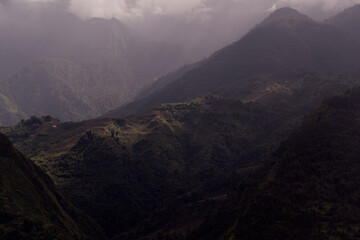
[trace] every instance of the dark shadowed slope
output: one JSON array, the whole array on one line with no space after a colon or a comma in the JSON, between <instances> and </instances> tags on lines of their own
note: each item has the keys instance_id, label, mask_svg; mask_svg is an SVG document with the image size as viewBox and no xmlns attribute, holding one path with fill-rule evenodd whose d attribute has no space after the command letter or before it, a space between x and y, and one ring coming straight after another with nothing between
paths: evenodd
<instances>
[{"instance_id":1,"label":"dark shadowed slope","mask_svg":"<svg viewBox=\"0 0 360 240\"><path fill-rule=\"evenodd\" d=\"M275 154L274 163L266 177L265 181L259 187L255 202L249 206L249 210L238 224L238 228L234 235L243 238L264 239L260 236L272 236L279 239L291 238L304 239L323 239L331 237L336 237L342 239L359 239L360 213L358 202L360 197L359 178L360 164L359 159L360 153L358 148L360 136L359 130L360 89L355 89L344 96L332 98L310 116L304 123L281 147ZM262 218L265 208L268 215ZM253 218L256 214L260 214Z\"/></svg>"},{"instance_id":2,"label":"dark shadowed slope","mask_svg":"<svg viewBox=\"0 0 360 240\"><path fill-rule=\"evenodd\" d=\"M5 240L9 239L41 239L45 240L58 239L80 240L81 239L104 239L101 229L95 222L68 203L57 189L51 180L42 170L29 160L24 157L12 144L6 136L0 134L0 219L0 238Z\"/></svg>"},{"instance_id":3,"label":"dark shadowed slope","mask_svg":"<svg viewBox=\"0 0 360 240\"><path fill-rule=\"evenodd\" d=\"M339 73L353 71L359 67L359 48L352 47L347 38L332 26L315 22L294 10L286 8L278 10L272 14L261 24L253 29L239 41L217 52L198 66L184 74L178 79L157 92L143 99L122 107L111 112L105 116L124 116L138 112L160 103L184 101L208 94L215 94L226 97L230 97L248 101L253 100L254 88L272 88L276 86L286 86L285 82L291 82L297 73L302 72L314 71Z\"/></svg>"},{"instance_id":4,"label":"dark shadowed slope","mask_svg":"<svg viewBox=\"0 0 360 240\"><path fill-rule=\"evenodd\" d=\"M15 127L8 133L27 154L50 174L66 196L77 206L86 211L102 225L110 236L128 231L134 227L141 227L147 233L147 228L159 220L153 213L165 210L177 204L181 206L192 202L224 194L223 184L239 169L257 164L268 152L268 148L277 142L264 133L277 130L286 131L287 127L280 127L283 121L277 120L281 115L266 111L262 105L244 105L240 101L226 100L215 97L208 97L185 103L162 105L142 115L122 120L95 120L79 123L62 123L50 118L38 119L34 118L27 120ZM143 222L150 216L150 222ZM228 187L233 186L229 182Z\"/></svg>"},{"instance_id":5,"label":"dark shadowed slope","mask_svg":"<svg viewBox=\"0 0 360 240\"><path fill-rule=\"evenodd\" d=\"M303 115L312 110L325 98L344 91L353 86L358 81L350 77L312 73L298 76L297 80L285 89L280 87L263 94L258 103L243 104L238 100L223 99L218 97L205 97L187 103L163 104L144 113L121 120L99 119L77 123L62 123L49 117L29 119L13 127L4 130L14 141L20 149L50 174L56 183L76 206L85 210L103 225L109 235L127 232L144 237L158 231L173 237L172 229L176 229L178 235L184 237L188 229L192 229L204 220L205 216L193 214L187 207L205 206L209 207L207 199L217 199L234 186L244 170L260 163L270 154L298 123ZM177 218L175 214L170 214L175 205L179 209L187 209L188 214L185 218ZM140 227L135 231L132 227Z\"/></svg>"},{"instance_id":6,"label":"dark shadowed slope","mask_svg":"<svg viewBox=\"0 0 360 240\"><path fill-rule=\"evenodd\" d=\"M296 130L281 146L275 153L272 159L259 171L242 184L239 190L239 197L233 199L232 207L218 215L194 235L192 239L208 239L207 229L220 239L341 239L360 239L360 211L359 204L360 194L359 179L360 163L359 158L360 130L360 88L348 92L343 96L338 96L328 100L305 120L301 127ZM239 213L237 220L226 228L220 228L223 215L230 211ZM249 193L251 188L253 193Z\"/></svg>"},{"instance_id":7,"label":"dark shadowed slope","mask_svg":"<svg viewBox=\"0 0 360 240\"><path fill-rule=\"evenodd\" d=\"M162 101L178 101L214 92L222 97L207 96L183 103L163 104L126 119L98 119L77 123L62 123L50 117L28 119L11 128L3 129L22 151L48 172L67 197L77 206L86 211L102 225L110 237L119 234L118 239L174 238L184 239L188 233L207 219L206 213L216 208L217 204L233 198L227 194L253 167L267 159L280 142L285 139L306 113L312 110L328 97L342 92L360 83L356 74L337 74L324 72L346 72L356 69L358 62L354 61L358 56L342 37L341 33L332 27L312 21L292 9L283 9L286 14L280 11L274 13L271 18L276 19L255 28L240 41L218 52L186 73L174 74L170 85L147 97L149 103L141 101L143 109ZM208 235L202 239L211 239L215 236L223 236L228 229L229 236L241 236L229 230L231 224L235 226L236 211L228 219L221 222L222 232L215 226L205 229ZM246 103L228 98L242 99ZM286 12L295 17L289 19ZM263 181L262 177L253 181Z\"/></svg>"}]
</instances>

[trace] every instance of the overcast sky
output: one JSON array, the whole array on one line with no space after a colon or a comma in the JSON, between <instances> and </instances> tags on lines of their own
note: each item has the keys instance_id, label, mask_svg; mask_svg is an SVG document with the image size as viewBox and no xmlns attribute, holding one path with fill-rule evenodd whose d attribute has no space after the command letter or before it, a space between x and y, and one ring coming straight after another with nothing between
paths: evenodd
<instances>
[{"instance_id":1,"label":"overcast sky","mask_svg":"<svg viewBox=\"0 0 360 240\"><path fill-rule=\"evenodd\" d=\"M109 18L116 18L130 26L141 34L148 38L155 40L163 40L172 42L183 46L185 50L194 55L194 59L198 59L206 56L217 49L238 39L248 31L253 26L258 23L270 13L278 8L286 6L295 8L301 12L308 15L316 20L321 20L337 13L348 7L360 2L360 0L0 0L0 3L8 1L27 2L40 2L69 1L68 10L83 19L87 19L92 17Z\"/></svg>"},{"instance_id":2,"label":"overcast sky","mask_svg":"<svg viewBox=\"0 0 360 240\"><path fill-rule=\"evenodd\" d=\"M319 11L330 12L336 12L360 2L359 0L69 0L71 5L70 7L71 11L84 18L93 17L97 17L110 18L115 17L124 21L132 21L145 19L150 16L161 16L184 17L185 14L189 19L198 18L205 20L218 11L231 11L236 10L240 14L252 12L256 12L269 10L273 10L279 7L286 6L297 8L298 10L309 11L310 8L314 8ZM40 2L53 1L55 0L23 0L21 1Z\"/></svg>"}]
</instances>

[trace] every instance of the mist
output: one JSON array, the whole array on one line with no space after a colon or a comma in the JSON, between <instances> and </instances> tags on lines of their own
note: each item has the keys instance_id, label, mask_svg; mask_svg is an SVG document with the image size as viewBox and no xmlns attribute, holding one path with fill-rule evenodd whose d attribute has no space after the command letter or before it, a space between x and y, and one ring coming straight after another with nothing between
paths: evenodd
<instances>
[{"instance_id":1,"label":"mist","mask_svg":"<svg viewBox=\"0 0 360 240\"><path fill-rule=\"evenodd\" d=\"M241 38L245 33L264 18L272 11L285 6L292 7L308 15L314 19L320 21L340 12L344 9L360 2L359 0L170 0L98 0L94 1L84 0L71 0L70 7L70 11L82 18L98 17L107 18L116 18L126 23L148 38L156 40L165 40L182 46L189 61L194 61L207 56L213 52L226 45Z\"/></svg>"},{"instance_id":2,"label":"mist","mask_svg":"<svg viewBox=\"0 0 360 240\"><path fill-rule=\"evenodd\" d=\"M108 19L116 18L127 25L146 38L151 40L168 42L181 46L184 52L186 62L192 62L208 56L213 52L230 43L236 41L271 12L284 6L293 7L316 20L320 21L360 2L359 0L233 0L107 0L1 0L0 4L8 10L0 14L0 25L7 21L13 22L26 19L36 19L39 15L47 13L60 21L59 13L54 14L54 9L72 14L84 20L96 17ZM33 25L42 24L31 20Z\"/></svg>"}]
</instances>

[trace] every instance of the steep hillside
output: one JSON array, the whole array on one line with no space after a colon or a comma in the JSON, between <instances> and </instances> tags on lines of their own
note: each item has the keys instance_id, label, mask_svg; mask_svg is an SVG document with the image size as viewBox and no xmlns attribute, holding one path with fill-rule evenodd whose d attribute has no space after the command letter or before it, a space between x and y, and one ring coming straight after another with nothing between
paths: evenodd
<instances>
[{"instance_id":1,"label":"steep hillside","mask_svg":"<svg viewBox=\"0 0 360 240\"><path fill-rule=\"evenodd\" d=\"M342 32L348 36L348 38L355 42L356 46L360 46L360 6L359 4L345 10L341 13L325 21L326 23L331 25L338 29Z\"/></svg>"},{"instance_id":2,"label":"steep hillside","mask_svg":"<svg viewBox=\"0 0 360 240\"><path fill-rule=\"evenodd\" d=\"M123 120L100 119L77 123L63 123L49 117L41 118L34 117L4 131L12 138L20 149L51 175L55 182L75 205L85 210L102 225L110 236L129 231L127 237L137 234L144 236L160 231L173 236L172 230L177 229L178 235L184 237L185 232L201 223L205 217L195 215L188 209L195 206L210 207L208 199L218 199L233 188L246 170L263 162L298 123L303 115L312 110L326 97L345 91L356 83L355 79L344 76L336 76L313 73L302 76L288 88L269 89L258 102L244 104L237 100L224 99L217 97L205 97L187 103L169 104L161 105L146 112ZM171 213L175 205L189 215L182 222ZM168 226L168 230L163 230L164 224ZM138 225L140 229L130 230Z\"/></svg>"},{"instance_id":3,"label":"steep hillside","mask_svg":"<svg viewBox=\"0 0 360 240\"><path fill-rule=\"evenodd\" d=\"M296 80L295 76L299 73L317 71L324 73L347 73L359 69L359 53L360 49L353 46L347 37L338 30L329 25L315 22L294 10L288 9L280 9L272 14L259 25L252 30L239 41L217 52L198 66L184 74L178 79L157 92L128 106L123 106L111 112L105 116L124 116L143 111L151 106L168 102L177 102L191 99L208 94L215 94L226 97L235 97L239 99L249 101L254 93L251 87L264 88L274 88L282 85L286 86ZM252 86L260 83L260 86Z\"/></svg>"},{"instance_id":4,"label":"steep hillside","mask_svg":"<svg viewBox=\"0 0 360 240\"><path fill-rule=\"evenodd\" d=\"M37 166L21 154L3 134L0 134L0 216L0 238L5 240L16 239L42 239L46 240L55 239L67 239L71 240L86 239L104 239L101 229L88 217L75 208L68 202L65 199L57 189L49 177Z\"/></svg>"},{"instance_id":5,"label":"steep hillside","mask_svg":"<svg viewBox=\"0 0 360 240\"><path fill-rule=\"evenodd\" d=\"M228 100L215 97L207 97L187 103L161 105L141 115L121 120L95 120L79 123L61 123L51 118L32 118L6 131L21 149L52 176L55 182L75 205L86 211L102 225L110 236L129 230L134 227L141 227L137 234L151 232L154 224L162 219L167 219L168 215L156 214L173 208L176 203L179 207L206 199L222 195L233 185L240 176L237 171L257 164L262 161L277 144L297 121L281 112L268 111L265 107L258 104L243 105L240 101ZM142 221L149 218L148 222Z\"/></svg>"},{"instance_id":6,"label":"steep hillside","mask_svg":"<svg viewBox=\"0 0 360 240\"><path fill-rule=\"evenodd\" d=\"M38 115L45 115L50 114L64 120L69 119L79 120L85 118L89 118L94 117L99 114L99 110L95 108L95 103L90 96L86 96L85 89L94 84L88 78L86 74L81 67L70 61L58 59L50 59L39 61L23 68L18 73L13 75L9 80L1 82L1 91L14 105L14 109L19 109L23 116ZM1 118L1 124L10 124L12 119L7 119ZM16 114L17 110L11 110Z\"/></svg>"},{"instance_id":7,"label":"steep hillside","mask_svg":"<svg viewBox=\"0 0 360 240\"><path fill-rule=\"evenodd\" d=\"M360 153L358 148L360 136L359 126L360 88L348 92L343 96L338 96L326 101L323 105L305 119L304 123L281 145L272 158L264 167L242 184L239 190L239 197L232 199L232 212L238 212L238 218L226 228L216 228L216 224L222 222L224 211L205 225L194 235L192 239L208 239L206 229L218 235L218 239L360 239L360 212L358 201L360 197L359 178L360 165L359 160Z\"/></svg>"},{"instance_id":8,"label":"steep hillside","mask_svg":"<svg viewBox=\"0 0 360 240\"><path fill-rule=\"evenodd\" d=\"M282 155L288 145L284 144L270 163L239 187L238 196L234 197L232 191L248 173L253 173L289 135L307 113L311 111L326 98L343 92L359 84L359 75L352 72L358 69L358 50L340 31L331 26L315 22L294 10L281 8L239 41L227 47L195 66L190 66L161 79L146 91L152 93L144 99L109 113L114 119L98 119L75 123L63 123L49 116L40 118L34 117L21 121L18 125L2 129L26 155L47 172L68 199L99 222L109 236L121 239L183 239L193 232L192 239L213 239L217 237L252 239L264 239L267 233L274 239L296 239L295 235L313 238L339 235L340 230L317 217L324 213L330 215L327 203L332 207L338 203L335 197L318 209L310 202L304 210L300 204L304 199L296 192L290 199L300 200L294 204L288 201L287 193L294 189L313 196L313 189L319 190L320 199L333 196L309 183L322 184L321 175L305 178L313 172L298 173L302 182L291 182L298 176L295 167L284 160ZM97 75L117 65L126 52L104 51L115 58L100 57L83 65L94 72L87 80L92 83ZM107 85L109 93L116 91L115 84L121 71L121 67L108 71ZM314 221L325 231L308 231L310 209L314 211ZM316 167L317 155L308 154L307 139L299 133L305 149L295 157L312 156ZM139 111L144 112L121 120L117 117ZM9 100L6 109L18 111L15 105ZM313 139L323 136L312 129ZM118 28L111 25L111 35L116 34ZM110 45L118 49L119 42L110 41ZM344 229L344 236L355 236L356 232L347 234ZM308 224L304 228L298 227L297 223ZM134 89L129 85L124 85L124 90ZM164 102L179 102L191 99L187 102L160 104ZM275 214L276 221L266 218ZM215 218L206 216L215 211ZM107 102L113 104L111 93ZM320 171L336 169L331 166ZM324 188L331 192L333 185ZM101 19L94 25L103 24ZM245 226L255 231L246 231ZM334 234L325 229L334 229ZM99 90L95 83L93 90ZM192 231L201 225L198 231ZM260 185L259 189L251 187Z\"/></svg>"},{"instance_id":9,"label":"steep hillside","mask_svg":"<svg viewBox=\"0 0 360 240\"><path fill-rule=\"evenodd\" d=\"M84 52L92 54L81 61L83 67L89 74L95 85L92 89L96 99L102 106L102 112L111 109L111 106L116 106L129 101L144 87L153 82L155 78L172 70L182 63L181 58L181 48L164 42L155 42L147 41L130 29L116 19L107 20L101 19L92 19L87 22L90 34L88 49L84 49Z\"/></svg>"},{"instance_id":10,"label":"steep hillside","mask_svg":"<svg viewBox=\"0 0 360 240\"><path fill-rule=\"evenodd\" d=\"M176 70L158 78L156 81L147 86L135 97L135 101L137 100L141 100L141 99L159 91L167 85L168 85L180 78L186 73L191 70L202 64L202 61L199 62L187 65L185 65L182 67Z\"/></svg>"}]
</instances>

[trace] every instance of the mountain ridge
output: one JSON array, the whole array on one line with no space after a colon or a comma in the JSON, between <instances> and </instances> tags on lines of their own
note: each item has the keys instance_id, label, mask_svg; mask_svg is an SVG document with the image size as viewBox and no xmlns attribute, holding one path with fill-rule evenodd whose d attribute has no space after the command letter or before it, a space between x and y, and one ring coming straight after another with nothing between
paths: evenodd
<instances>
[{"instance_id":1,"label":"mountain ridge","mask_svg":"<svg viewBox=\"0 0 360 240\"><path fill-rule=\"evenodd\" d=\"M201 202L199 208L211 211L210 199L216 198L216 204L224 200L225 189L232 188L250 171L266 159L281 141L285 139L301 120L302 116L312 110L324 99L335 94L339 94L355 85L359 80L355 78L314 73L299 76L291 85L265 90L267 94L261 93L262 98L255 102L243 103L239 100L210 96L183 103L161 104L143 113L123 119L98 119L77 123L63 123L49 117L28 119L11 128L2 129L22 151L45 170L73 203L98 220L111 236L120 234L119 229L123 231L120 240L140 233L147 237L154 233L148 228L163 231L165 235L172 236L172 231L177 220L171 212L175 205L189 213L189 216L178 220L201 223L205 216L199 215L199 219L191 215L192 203ZM166 223L170 227L169 233L156 227ZM184 231L178 229L181 237L186 235ZM125 220L117 216L130 216ZM177 223L191 229L195 227ZM167 218L172 215L172 220Z\"/></svg>"},{"instance_id":2,"label":"mountain ridge","mask_svg":"<svg viewBox=\"0 0 360 240\"><path fill-rule=\"evenodd\" d=\"M263 26L256 27L240 40L218 51L199 65L179 77L158 91L141 99L115 109L104 115L106 117L122 117L143 111L150 107L161 103L185 101L208 94L214 94L227 97L223 91L228 86L230 92L233 88L239 91L236 98L248 101L252 91L244 87L252 84L253 79L260 78L264 79L264 84L267 85L266 78L280 82L291 81L292 77L299 73L316 71L348 74L359 69L357 48L354 50L352 42L335 28L327 24L304 20L294 21L285 18L278 21L268 23Z\"/></svg>"},{"instance_id":3,"label":"mountain ridge","mask_svg":"<svg viewBox=\"0 0 360 240\"><path fill-rule=\"evenodd\" d=\"M196 66L187 67L164 78L152 88L146 102L139 100L140 105L129 105L140 113L122 119L115 111L111 118L97 119L75 123L71 122L63 123L49 116L26 119L15 126L2 129L21 150L48 173L67 198L98 221L109 236L119 239L222 239L289 239L328 239L325 237L356 237L356 220L349 216L350 208L358 211L352 197L344 198L350 205L343 206L336 198L344 195L336 186L345 170L336 160L333 166L327 160L348 154L357 156L357 140L347 147L346 143L353 137L358 140L356 128L350 130L352 121L358 118L358 90L350 91L347 95L328 100L310 116L305 117L305 123L291 136L291 131L301 123L304 117L324 100L360 84L359 74L351 73L358 70L357 52L339 30L333 26L306 20L290 20L286 17L254 29L241 40L219 51ZM351 181L346 181L341 186L357 189ZM333 208L340 221L329 218ZM348 230L345 225L345 221L355 222ZM344 126L346 130L344 137L338 130ZM345 100L355 95L355 103ZM311 202L304 207L308 193ZM347 216L340 216L342 206ZM265 165L258 167L267 159L271 159ZM352 175L357 182L358 176L350 171ZM332 208L322 207L330 202ZM272 155L274 148L279 150ZM337 202L341 208L336 209Z\"/></svg>"}]
</instances>

